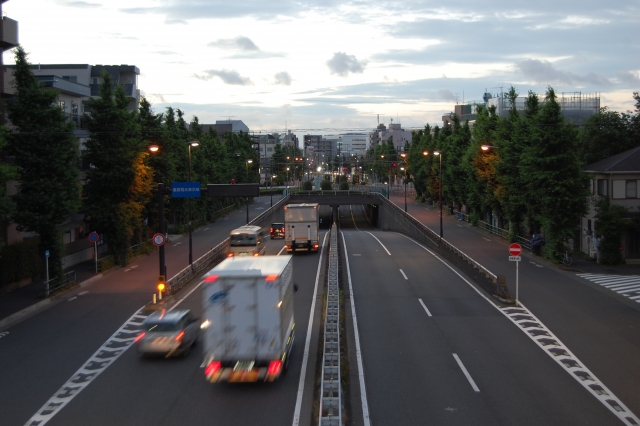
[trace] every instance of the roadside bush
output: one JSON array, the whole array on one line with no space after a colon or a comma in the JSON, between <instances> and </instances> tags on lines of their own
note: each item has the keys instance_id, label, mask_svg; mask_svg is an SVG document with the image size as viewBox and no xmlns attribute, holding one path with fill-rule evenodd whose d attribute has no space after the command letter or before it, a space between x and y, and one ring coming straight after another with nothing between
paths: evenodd
<instances>
[{"instance_id":1,"label":"roadside bush","mask_svg":"<svg viewBox=\"0 0 640 426\"><path fill-rule=\"evenodd\" d=\"M344 181L341 181L339 189L342 190L349 190L349 186L348 182Z\"/></svg>"},{"instance_id":2,"label":"roadside bush","mask_svg":"<svg viewBox=\"0 0 640 426\"><path fill-rule=\"evenodd\" d=\"M311 181L304 181L302 189L305 190L311 190L313 189L313 185Z\"/></svg>"},{"instance_id":3,"label":"roadside bush","mask_svg":"<svg viewBox=\"0 0 640 426\"><path fill-rule=\"evenodd\" d=\"M38 254L39 237L33 237L22 242L4 246L0 251L0 287L7 284L28 278L37 279L42 277L44 258Z\"/></svg>"},{"instance_id":4,"label":"roadside bush","mask_svg":"<svg viewBox=\"0 0 640 426\"><path fill-rule=\"evenodd\" d=\"M322 190L330 190L332 189L332 185L330 181L326 180L323 180L320 185Z\"/></svg>"}]
</instances>

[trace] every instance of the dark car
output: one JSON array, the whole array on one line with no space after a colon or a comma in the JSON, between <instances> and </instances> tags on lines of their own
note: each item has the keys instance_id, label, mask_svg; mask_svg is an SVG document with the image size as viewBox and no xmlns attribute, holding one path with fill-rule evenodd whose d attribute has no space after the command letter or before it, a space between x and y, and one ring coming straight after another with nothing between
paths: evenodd
<instances>
[{"instance_id":1,"label":"dark car","mask_svg":"<svg viewBox=\"0 0 640 426\"><path fill-rule=\"evenodd\" d=\"M184 356L188 355L192 346L197 343L200 325L197 319L193 317L189 310L183 310L167 311L164 310L155 312L143 321L142 326L142 331L135 340L138 350L141 355L162 355L167 357L180 354Z\"/></svg>"},{"instance_id":2,"label":"dark car","mask_svg":"<svg viewBox=\"0 0 640 426\"><path fill-rule=\"evenodd\" d=\"M284 239L285 235L285 227L284 223L272 223L270 229L270 233L271 239L281 238Z\"/></svg>"}]
</instances>

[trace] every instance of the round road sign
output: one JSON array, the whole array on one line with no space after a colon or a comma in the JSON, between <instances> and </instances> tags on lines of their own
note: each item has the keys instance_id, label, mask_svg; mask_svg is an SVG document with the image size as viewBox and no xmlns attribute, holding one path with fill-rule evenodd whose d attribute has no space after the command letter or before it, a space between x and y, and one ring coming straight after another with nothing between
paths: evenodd
<instances>
[{"instance_id":1,"label":"round road sign","mask_svg":"<svg viewBox=\"0 0 640 426\"><path fill-rule=\"evenodd\" d=\"M514 243L509 246L509 252L511 256L518 256L521 254L522 250L521 246L519 244L515 243Z\"/></svg>"},{"instance_id":2,"label":"round road sign","mask_svg":"<svg viewBox=\"0 0 640 426\"><path fill-rule=\"evenodd\" d=\"M157 246L159 247L165 244L166 239L164 235L160 233L156 233L152 238L153 243Z\"/></svg>"},{"instance_id":3,"label":"round road sign","mask_svg":"<svg viewBox=\"0 0 640 426\"><path fill-rule=\"evenodd\" d=\"M88 238L90 242L97 242L99 239L99 235L98 233L94 231L89 234Z\"/></svg>"}]
</instances>

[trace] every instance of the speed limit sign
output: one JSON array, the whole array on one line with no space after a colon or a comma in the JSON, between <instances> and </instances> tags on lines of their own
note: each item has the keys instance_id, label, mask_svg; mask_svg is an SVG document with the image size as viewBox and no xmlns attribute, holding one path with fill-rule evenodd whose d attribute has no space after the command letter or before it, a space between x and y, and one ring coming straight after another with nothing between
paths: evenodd
<instances>
[{"instance_id":1,"label":"speed limit sign","mask_svg":"<svg viewBox=\"0 0 640 426\"><path fill-rule=\"evenodd\" d=\"M165 244L166 240L165 236L164 235L160 233L156 233L152 238L153 244L159 247Z\"/></svg>"}]
</instances>

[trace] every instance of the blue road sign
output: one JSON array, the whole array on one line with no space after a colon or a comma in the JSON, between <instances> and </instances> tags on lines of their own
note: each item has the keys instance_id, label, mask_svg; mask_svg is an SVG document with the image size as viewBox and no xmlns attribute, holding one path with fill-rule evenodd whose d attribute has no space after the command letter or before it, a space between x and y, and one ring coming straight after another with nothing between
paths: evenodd
<instances>
[{"instance_id":1,"label":"blue road sign","mask_svg":"<svg viewBox=\"0 0 640 426\"><path fill-rule=\"evenodd\" d=\"M200 182L172 182L172 198L200 198Z\"/></svg>"},{"instance_id":2,"label":"blue road sign","mask_svg":"<svg viewBox=\"0 0 640 426\"><path fill-rule=\"evenodd\" d=\"M50 252L51 251L47 250L45 252L45 257L48 258L50 257Z\"/></svg>"}]
</instances>

